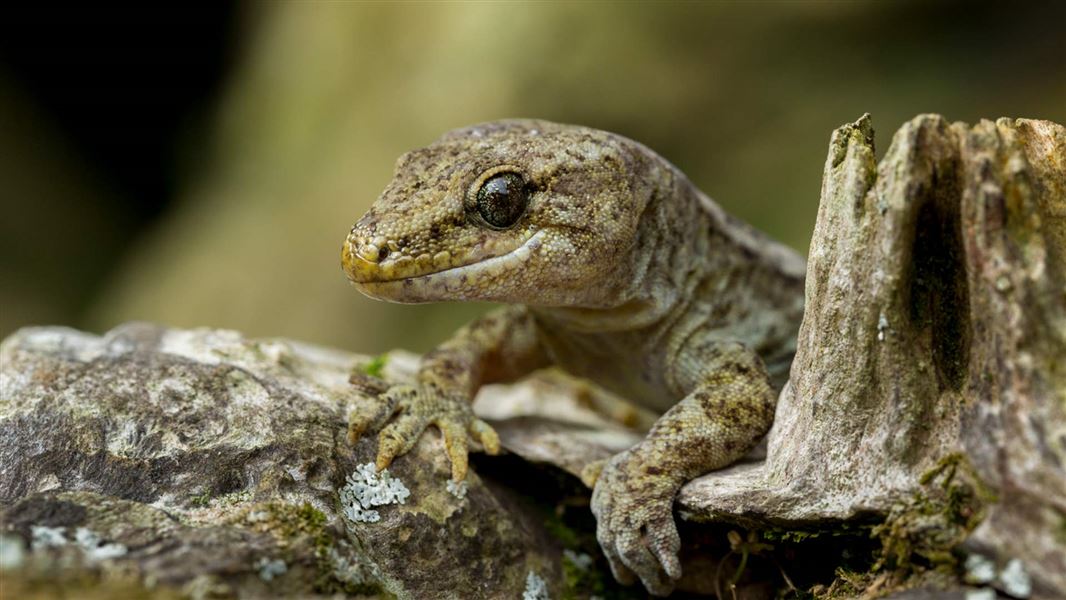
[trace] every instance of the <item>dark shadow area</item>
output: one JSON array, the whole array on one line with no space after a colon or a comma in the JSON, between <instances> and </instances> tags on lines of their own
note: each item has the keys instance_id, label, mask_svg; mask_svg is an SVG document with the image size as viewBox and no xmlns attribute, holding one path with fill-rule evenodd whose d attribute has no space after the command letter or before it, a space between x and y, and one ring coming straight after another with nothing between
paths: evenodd
<instances>
[{"instance_id":1,"label":"dark shadow area","mask_svg":"<svg viewBox=\"0 0 1066 600\"><path fill-rule=\"evenodd\" d=\"M117 192L115 207L98 206L99 210L124 210L142 224L163 213L178 184L175 145L197 130L204 133L204 121L230 69L234 51L236 12L231 2L195 4L49 4L17 3L5 9L0 24L0 65L38 108L51 116L70 141Z\"/></svg>"}]
</instances>

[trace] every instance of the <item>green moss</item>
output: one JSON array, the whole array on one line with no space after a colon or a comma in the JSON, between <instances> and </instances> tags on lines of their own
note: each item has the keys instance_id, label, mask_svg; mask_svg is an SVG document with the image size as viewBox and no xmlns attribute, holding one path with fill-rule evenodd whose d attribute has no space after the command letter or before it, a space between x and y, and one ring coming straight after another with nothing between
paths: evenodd
<instances>
[{"instance_id":1,"label":"green moss","mask_svg":"<svg viewBox=\"0 0 1066 600\"><path fill-rule=\"evenodd\" d=\"M220 507L231 507L251 501L253 496L252 492L248 490L244 490L227 494L226 494L213 498L213 505Z\"/></svg>"},{"instance_id":2,"label":"green moss","mask_svg":"<svg viewBox=\"0 0 1066 600\"><path fill-rule=\"evenodd\" d=\"M189 501L190 505L197 507L205 507L209 506L211 500L211 496L210 492L206 491L201 494L193 497Z\"/></svg>"},{"instance_id":3,"label":"green moss","mask_svg":"<svg viewBox=\"0 0 1066 600\"><path fill-rule=\"evenodd\" d=\"M880 543L876 561L867 571L839 569L831 585L814 593L817 598L851 597L873 588L885 593L920 585L946 585L956 582L960 573L960 556L956 549L984 517L986 505L997 500L994 492L981 481L964 455L956 453L946 456L918 479L923 487L908 500L894 507L884 521L871 529L870 535Z\"/></svg>"},{"instance_id":4,"label":"green moss","mask_svg":"<svg viewBox=\"0 0 1066 600\"><path fill-rule=\"evenodd\" d=\"M582 547L582 535L578 532L564 523L562 519L554 512L547 512L544 525L549 535L559 541L560 545L566 548L575 549Z\"/></svg>"},{"instance_id":5,"label":"green moss","mask_svg":"<svg viewBox=\"0 0 1066 600\"><path fill-rule=\"evenodd\" d=\"M872 525L867 523L838 522L830 526L814 529L787 529L781 528L759 529L758 533L762 540L772 543L780 543L799 544L816 540L824 540L828 538L859 537L868 535Z\"/></svg>"},{"instance_id":6,"label":"green moss","mask_svg":"<svg viewBox=\"0 0 1066 600\"><path fill-rule=\"evenodd\" d=\"M374 357L369 361L357 368L367 375L375 377L381 377L385 366L387 365L388 359L388 354L381 354Z\"/></svg>"},{"instance_id":7,"label":"green moss","mask_svg":"<svg viewBox=\"0 0 1066 600\"><path fill-rule=\"evenodd\" d=\"M285 560L290 564L312 562L315 574L312 585L316 592L327 594L335 593L373 595L387 597L387 593L375 582L354 583L340 579L335 572L335 556L339 550L333 533L328 526L328 517L309 503L294 505L281 502L255 503L239 513L231 520L232 524L270 534L275 538Z\"/></svg>"},{"instance_id":8,"label":"green moss","mask_svg":"<svg viewBox=\"0 0 1066 600\"><path fill-rule=\"evenodd\" d=\"M884 576L868 571L857 571L841 567L836 569L834 581L828 586L817 586L808 592L811 598L822 600L853 598L861 597L875 585L884 581Z\"/></svg>"},{"instance_id":9,"label":"green moss","mask_svg":"<svg viewBox=\"0 0 1066 600\"><path fill-rule=\"evenodd\" d=\"M559 546L578 553L586 553L594 560L584 569L563 552L561 559L563 586L560 598L577 600L595 596L608 600L630 600L647 597L641 586L624 587L615 581L595 537L595 522L588 511L563 511L559 505L536 502L532 496L525 496L520 499L543 517L542 522L547 533L558 542Z\"/></svg>"},{"instance_id":10,"label":"green moss","mask_svg":"<svg viewBox=\"0 0 1066 600\"><path fill-rule=\"evenodd\" d=\"M794 542L798 543L813 538L817 537L822 534L818 532L795 530L778 529L777 528L762 531L763 538L771 542Z\"/></svg>"},{"instance_id":11,"label":"green moss","mask_svg":"<svg viewBox=\"0 0 1066 600\"><path fill-rule=\"evenodd\" d=\"M561 597L565 600L576 600L593 596L605 597L606 587L603 574L593 565L587 568L575 563L568 554L564 553L562 559L563 579L564 587Z\"/></svg>"},{"instance_id":12,"label":"green moss","mask_svg":"<svg viewBox=\"0 0 1066 600\"><path fill-rule=\"evenodd\" d=\"M212 490L205 490L201 494L191 497L188 502L189 506L197 508L205 508L211 506L218 508L234 507L249 502L252 498L252 493L246 490L217 496L213 495Z\"/></svg>"},{"instance_id":13,"label":"green moss","mask_svg":"<svg viewBox=\"0 0 1066 600\"><path fill-rule=\"evenodd\" d=\"M780 590L783 597L829 599L879 596L916 586L947 586L958 583L961 572L959 546L983 519L987 505L997 500L994 491L982 482L963 454L956 453L944 457L918 479L922 487L911 498L899 503L880 523L858 524L853 523L810 530L794 529L771 529L760 532L762 539L775 545L776 558L815 555L834 564L831 578L814 584L809 580L797 586L801 589ZM807 565L798 557L779 563L785 568L805 576L808 568L822 565ZM1063 537L1066 538L1066 520L1063 521ZM863 538L870 541L866 546L860 542Z\"/></svg>"}]
</instances>

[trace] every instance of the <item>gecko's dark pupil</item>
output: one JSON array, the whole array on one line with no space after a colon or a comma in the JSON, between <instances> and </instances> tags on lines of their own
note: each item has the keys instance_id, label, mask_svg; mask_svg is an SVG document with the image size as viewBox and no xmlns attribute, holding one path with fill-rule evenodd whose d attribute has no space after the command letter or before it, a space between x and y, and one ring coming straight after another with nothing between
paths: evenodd
<instances>
[{"instance_id":1,"label":"gecko's dark pupil","mask_svg":"<svg viewBox=\"0 0 1066 600\"><path fill-rule=\"evenodd\" d=\"M477 208L482 218L493 227L505 228L515 224L525 211L528 200L528 190L522 177L515 173L502 173L492 177L485 181L477 193Z\"/></svg>"}]
</instances>

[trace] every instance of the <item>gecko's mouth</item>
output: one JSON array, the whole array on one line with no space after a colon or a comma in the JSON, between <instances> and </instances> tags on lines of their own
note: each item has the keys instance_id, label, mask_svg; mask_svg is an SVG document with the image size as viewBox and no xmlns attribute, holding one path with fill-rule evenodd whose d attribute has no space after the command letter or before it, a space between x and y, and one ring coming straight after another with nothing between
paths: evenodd
<instances>
[{"instance_id":1,"label":"gecko's mouth","mask_svg":"<svg viewBox=\"0 0 1066 600\"><path fill-rule=\"evenodd\" d=\"M349 279L359 291L370 297L394 302L415 303L448 300L481 299L489 289L491 283L497 281L499 276L526 262L532 252L540 247L544 232L538 231L517 247L503 254L486 257L471 263L418 274L406 275L398 274L387 265L382 265L365 260L352 251L346 243L342 256L343 268Z\"/></svg>"}]
</instances>

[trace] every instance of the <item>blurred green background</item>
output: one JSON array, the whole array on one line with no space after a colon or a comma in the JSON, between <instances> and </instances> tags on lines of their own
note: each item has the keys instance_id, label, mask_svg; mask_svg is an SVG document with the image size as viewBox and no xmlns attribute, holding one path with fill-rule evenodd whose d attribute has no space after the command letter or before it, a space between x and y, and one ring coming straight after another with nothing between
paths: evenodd
<instances>
[{"instance_id":1,"label":"blurred green background","mask_svg":"<svg viewBox=\"0 0 1066 600\"><path fill-rule=\"evenodd\" d=\"M276 2L191 8L25 9L4 15L0 41L0 335L29 324L64 324L100 332L129 319L232 328L257 336L286 336L373 353L398 346L424 351L485 306L399 306L369 301L349 287L339 268L339 247L348 229L388 182L395 158L455 127L506 117L536 117L612 130L642 141L672 161L728 210L804 252L814 223L826 146L832 129L869 111L873 115L880 154L901 122L921 112L939 112L954 120L1022 116L1066 122L1066 3L885 2L420 4Z\"/></svg>"}]
</instances>

